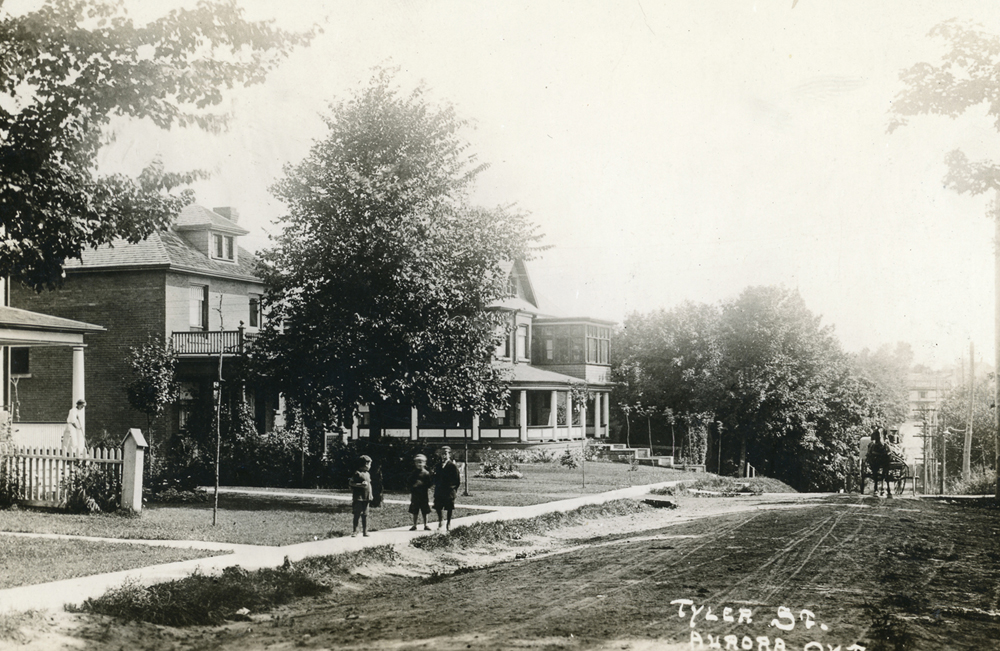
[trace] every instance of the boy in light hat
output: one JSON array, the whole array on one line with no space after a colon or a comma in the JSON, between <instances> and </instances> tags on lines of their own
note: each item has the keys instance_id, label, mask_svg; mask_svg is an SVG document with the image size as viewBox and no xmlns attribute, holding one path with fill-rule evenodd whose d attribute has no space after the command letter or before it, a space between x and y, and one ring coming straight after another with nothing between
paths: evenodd
<instances>
[{"instance_id":1,"label":"boy in light hat","mask_svg":"<svg viewBox=\"0 0 1000 651\"><path fill-rule=\"evenodd\" d=\"M430 512L430 508L428 496L428 490L432 482L432 474L426 469L427 459L424 454L417 454L414 458L415 469L409 477L408 483L411 495L409 510L413 517L413 526L409 529L413 531L417 530L417 522L418 514L422 514L424 530L431 530L427 523L427 516Z\"/></svg>"}]
</instances>

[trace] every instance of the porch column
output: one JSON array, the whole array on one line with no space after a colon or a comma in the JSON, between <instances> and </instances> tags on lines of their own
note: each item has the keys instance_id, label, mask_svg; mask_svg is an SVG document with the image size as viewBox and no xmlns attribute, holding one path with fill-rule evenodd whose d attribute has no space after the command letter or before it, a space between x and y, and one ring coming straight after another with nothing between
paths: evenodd
<instances>
[{"instance_id":1,"label":"porch column","mask_svg":"<svg viewBox=\"0 0 1000 651\"><path fill-rule=\"evenodd\" d=\"M573 407L573 401L571 392L567 391L566 394L566 406L567 424L568 438L573 438L573 424L574 420Z\"/></svg>"},{"instance_id":2,"label":"porch column","mask_svg":"<svg viewBox=\"0 0 1000 651\"><path fill-rule=\"evenodd\" d=\"M610 393L603 393L603 411L601 423L604 428L604 435L606 438L609 434L610 416Z\"/></svg>"},{"instance_id":3,"label":"porch column","mask_svg":"<svg viewBox=\"0 0 1000 651\"><path fill-rule=\"evenodd\" d=\"M355 412L352 422L350 435L352 440L358 440L359 436L359 421L358 416Z\"/></svg>"},{"instance_id":4,"label":"porch column","mask_svg":"<svg viewBox=\"0 0 1000 651\"><path fill-rule=\"evenodd\" d=\"M84 346L74 346L72 353L72 405L74 408L78 400L85 400L84 359ZM86 409L80 417L83 427L83 432L86 433L85 419Z\"/></svg>"},{"instance_id":5,"label":"porch column","mask_svg":"<svg viewBox=\"0 0 1000 651\"><path fill-rule=\"evenodd\" d=\"M580 410L581 418L580 417L581 425L581 440L586 442L587 416L587 406L585 401ZM596 437L596 431L595 434Z\"/></svg>"},{"instance_id":6,"label":"porch column","mask_svg":"<svg viewBox=\"0 0 1000 651\"><path fill-rule=\"evenodd\" d=\"M528 408L527 394L527 390L521 390L519 396L519 441L524 442L528 441L528 433L527 426L528 421L527 406Z\"/></svg>"},{"instance_id":7,"label":"porch column","mask_svg":"<svg viewBox=\"0 0 1000 651\"><path fill-rule=\"evenodd\" d=\"M477 443L480 439L480 418L478 414L474 414L472 417L472 440Z\"/></svg>"},{"instance_id":8,"label":"porch column","mask_svg":"<svg viewBox=\"0 0 1000 651\"><path fill-rule=\"evenodd\" d=\"M558 417L557 413L558 401L558 392L554 390L550 392L550 409L549 426L553 428L553 431L558 425Z\"/></svg>"},{"instance_id":9,"label":"porch column","mask_svg":"<svg viewBox=\"0 0 1000 651\"><path fill-rule=\"evenodd\" d=\"M410 440L414 441L418 440L418 409L414 406L411 407L410 422Z\"/></svg>"},{"instance_id":10,"label":"porch column","mask_svg":"<svg viewBox=\"0 0 1000 651\"><path fill-rule=\"evenodd\" d=\"M594 403L593 418L595 433L595 438L602 438L601 425L601 394L594 394Z\"/></svg>"}]
</instances>

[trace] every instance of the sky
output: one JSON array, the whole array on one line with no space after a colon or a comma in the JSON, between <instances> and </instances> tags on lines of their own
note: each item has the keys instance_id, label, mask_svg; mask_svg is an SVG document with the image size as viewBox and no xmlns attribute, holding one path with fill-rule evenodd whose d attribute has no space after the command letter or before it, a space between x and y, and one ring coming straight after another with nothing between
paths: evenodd
<instances>
[{"instance_id":1,"label":"sky","mask_svg":"<svg viewBox=\"0 0 1000 651\"><path fill-rule=\"evenodd\" d=\"M987 198L955 194L943 187L945 153L959 147L973 158L996 157L1000 137L982 109L954 119L936 116L916 119L889 135L891 101L902 88L898 73L919 61L936 62L946 45L927 36L933 26L949 18L973 18L1000 34L1000 2L824 0L657 2L484 0L476 2L377 0L355 2L246 0L246 16L298 30L319 22L324 30L308 48L298 50L260 86L226 92L224 107L233 116L229 131L216 137L196 130L163 132L144 124L121 124L101 157L102 170L136 172L159 155L170 170L205 169L213 176L195 186L201 205L237 207L250 250L268 246L285 208L267 192L286 164L300 161L325 130L321 117L329 102L347 98L365 85L375 66L398 66L401 87L425 83L434 102L449 102L476 127L464 134L488 169L479 179L474 198L485 206L514 203L531 214L551 248L530 265L535 287L561 313L622 321L626 315L691 301L713 303L733 298L750 285L781 285L796 289L850 351L909 341L919 362L942 367L965 355L974 342L978 359L993 360L993 225L985 215ZM125 2L137 18L163 10L164 3Z\"/></svg>"}]
</instances>

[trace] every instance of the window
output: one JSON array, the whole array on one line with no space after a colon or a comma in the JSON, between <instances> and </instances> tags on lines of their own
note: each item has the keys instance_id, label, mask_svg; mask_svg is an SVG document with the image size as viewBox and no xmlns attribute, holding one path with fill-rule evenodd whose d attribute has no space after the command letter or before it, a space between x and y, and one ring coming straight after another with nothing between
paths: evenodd
<instances>
[{"instance_id":1,"label":"window","mask_svg":"<svg viewBox=\"0 0 1000 651\"><path fill-rule=\"evenodd\" d=\"M30 348L26 347L13 347L9 349L10 351L10 372L12 376L26 376L30 375L30 359L29 354Z\"/></svg>"},{"instance_id":2,"label":"window","mask_svg":"<svg viewBox=\"0 0 1000 651\"><path fill-rule=\"evenodd\" d=\"M260 296L251 294L249 298L249 327L256 328L260 327L262 322L261 317Z\"/></svg>"},{"instance_id":3,"label":"window","mask_svg":"<svg viewBox=\"0 0 1000 651\"><path fill-rule=\"evenodd\" d=\"M518 360L523 360L528 359L528 350L527 346L528 342L528 325L519 325L517 329L516 351Z\"/></svg>"},{"instance_id":4,"label":"window","mask_svg":"<svg viewBox=\"0 0 1000 651\"><path fill-rule=\"evenodd\" d=\"M226 236L219 234L213 234L213 257L219 259L234 260L234 238L231 236Z\"/></svg>"},{"instance_id":5,"label":"window","mask_svg":"<svg viewBox=\"0 0 1000 651\"><path fill-rule=\"evenodd\" d=\"M610 328L595 326L586 326L587 344L587 363L604 364L609 364L609 350Z\"/></svg>"},{"instance_id":6,"label":"window","mask_svg":"<svg viewBox=\"0 0 1000 651\"><path fill-rule=\"evenodd\" d=\"M190 308L189 306L190 326L192 329L203 330L208 330L208 286L192 285L189 290L190 296Z\"/></svg>"}]
</instances>

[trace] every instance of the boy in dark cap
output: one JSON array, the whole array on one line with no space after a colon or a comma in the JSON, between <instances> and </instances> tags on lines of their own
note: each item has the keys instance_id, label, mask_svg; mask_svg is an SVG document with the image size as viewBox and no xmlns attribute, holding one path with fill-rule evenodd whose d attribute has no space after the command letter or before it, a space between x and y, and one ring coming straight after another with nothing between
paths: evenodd
<instances>
[{"instance_id":1,"label":"boy in dark cap","mask_svg":"<svg viewBox=\"0 0 1000 651\"><path fill-rule=\"evenodd\" d=\"M435 474L434 508L438 517L438 528L441 528L443 523L442 512L447 510L447 521L446 530L450 530L450 525L458 488L461 484L461 476L458 466L451 458L451 449L447 445L439 449L439 454L442 460L442 464Z\"/></svg>"}]
</instances>

